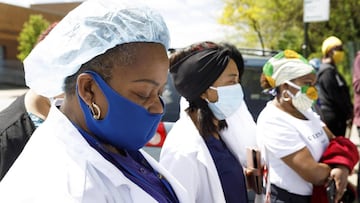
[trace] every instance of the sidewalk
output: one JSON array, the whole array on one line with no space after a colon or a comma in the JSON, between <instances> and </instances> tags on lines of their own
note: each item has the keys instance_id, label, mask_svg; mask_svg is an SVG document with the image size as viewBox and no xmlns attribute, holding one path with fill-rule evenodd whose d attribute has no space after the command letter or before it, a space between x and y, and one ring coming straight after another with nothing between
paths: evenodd
<instances>
[{"instance_id":1,"label":"sidewalk","mask_svg":"<svg viewBox=\"0 0 360 203\"><path fill-rule=\"evenodd\" d=\"M1 90L0 88L0 111L7 107L10 104L14 101L16 97L21 95L25 93L27 90L26 88L10 89L3 89L3 86Z\"/></svg>"}]
</instances>

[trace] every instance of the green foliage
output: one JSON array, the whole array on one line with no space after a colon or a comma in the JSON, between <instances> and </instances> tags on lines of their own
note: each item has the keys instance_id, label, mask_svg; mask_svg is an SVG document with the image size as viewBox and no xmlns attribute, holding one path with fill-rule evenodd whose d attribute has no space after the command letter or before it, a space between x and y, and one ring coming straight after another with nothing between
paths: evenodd
<instances>
[{"instance_id":1,"label":"green foliage","mask_svg":"<svg viewBox=\"0 0 360 203\"><path fill-rule=\"evenodd\" d=\"M238 36L244 40L237 40L237 45L243 47L259 48L279 50L288 49L292 49L300 53L303 53L302 46L304 39L303 6L304 0L223 0L225 4L219 23L233 26L239 31ZM329 21L323 22L308 23L308 38L307 51L309 59L316 57L321 58L321 47L323 40L332 35L334 35L341 39L346 46L344 47L348 57L339 67L339 72L347 79L347 84L351 86L352 82L352 59L359 46L348 46L348 44L355 44L360 41L360 13L357 8L360 8L360 0L350 0L344 1L330 0L330 16Z\"/></svg>"},{"instance_id":2,"label":"green foliage","mask_svg":"<svg viewBox=\"0 0 360 203\"><path fill-rule=\"evenodd\" d=\"M49 22L45 19L44 19L42 15L30 15L30 16L28 21L24 23L22 30L19 35L18 40L19 44L18 49L19 53L17 56L18 59L22 61L26 58L35 45L40 34L49 26Z\"/></svg>"},{"instance_id":3,"label":"green foliage","mask_svg":"<svg viewBox=\"0 0 360 203\"><path fill-rule=\"evenodd\" d=\"M264 49L280 49L286 46L294 47L297 51L301 49L302 37L298 37L302 32L302 1L297 0L293 1L289 0L224 0L225 4L222 17L219 19L220 23L233 26L240 31L239 37L246 39L246 44L256 48L260 47ZM279 39L283 39L280 42Z\"/></svg>"}]
</instances>

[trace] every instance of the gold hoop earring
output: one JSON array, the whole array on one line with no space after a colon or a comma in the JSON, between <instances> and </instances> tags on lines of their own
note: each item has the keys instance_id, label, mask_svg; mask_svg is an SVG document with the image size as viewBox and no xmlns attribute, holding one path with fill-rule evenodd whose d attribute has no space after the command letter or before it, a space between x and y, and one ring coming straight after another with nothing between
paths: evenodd
<instances>
[{"instance_id":1,"label":"gold hoop earring","mask_svg":"<svg viewBox=\"0 0 360 203\"><path fill-rule=\"evenodd\" d=\"M92 102L91 106L89 106L90 109L93 115L93 118L97 120L98 120L100 119L101 111L99 106L93 102Z\"/></svg>"},{"instance_id":2,"label":"gold hoop earring","mask_svg":"<svg viewBox=\"0 0 360 203\"><path fill-rule=\"evenodd\" d=\"M281 96L281 98L282 100L288 102L286 101L290 101L291 98L289 97L285 97L285 92L286 94L287 90L283 90Z\"/></svg>"}]
</instances>

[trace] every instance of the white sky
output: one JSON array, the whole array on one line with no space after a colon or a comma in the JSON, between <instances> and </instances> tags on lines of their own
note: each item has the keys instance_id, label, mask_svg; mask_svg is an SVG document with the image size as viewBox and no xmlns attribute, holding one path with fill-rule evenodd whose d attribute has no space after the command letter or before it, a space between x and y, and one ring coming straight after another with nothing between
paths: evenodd
<instances>
[{"instance_id":1,"label":"white sky","mask_svg":"<svg viewBox=\"0 0 360 203\"><path fill-rule=\"evenodd\" d=\"M207 40L220 41L224 41L224 38L227 32L231 31L231 28L220 25L217 21L221 13L223 5L222 0L148 0L150 6L158 10L163 16L167 24L170 31L171 41L171 47L176 48L187 46L195 42ZM38 3L67 2L80 1L78 0L4 0L0 0L0 2L12 4L27 7L31 4Z\"/></svg>"}]
</instances>

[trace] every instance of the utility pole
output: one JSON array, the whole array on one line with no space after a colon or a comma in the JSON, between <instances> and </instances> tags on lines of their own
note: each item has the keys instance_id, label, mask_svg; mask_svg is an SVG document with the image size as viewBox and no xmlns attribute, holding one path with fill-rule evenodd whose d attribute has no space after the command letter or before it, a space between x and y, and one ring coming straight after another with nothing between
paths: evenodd
<instances>
[{"instance_id":1,"label":"utility pole","mask_svg":"<svg viewBox=\"0 0 360 203\"><path fill-rule=\"evenodd\" d=\"M303 54L303 55L306 59L308 56L308 42L309 44L308 39L308 27L309 23L305 22L304 23L304 42L302 46Z\"/></svg>"},{"instance_id":2,"label":"utility pole","mask_svg":"<svg viewBox=\"0 0 360 203\"><path fill-rule=\"evenodd\" d=\"M329 20L330 6L330 0L304 0L304 4L303 9L304 13L303 17L304 27L304 42L302 46L303 54L306 59L308 56L309 45L308 32L308 26L310 22L316 22L327 21Z\"/></svg>"}]
</instances>

